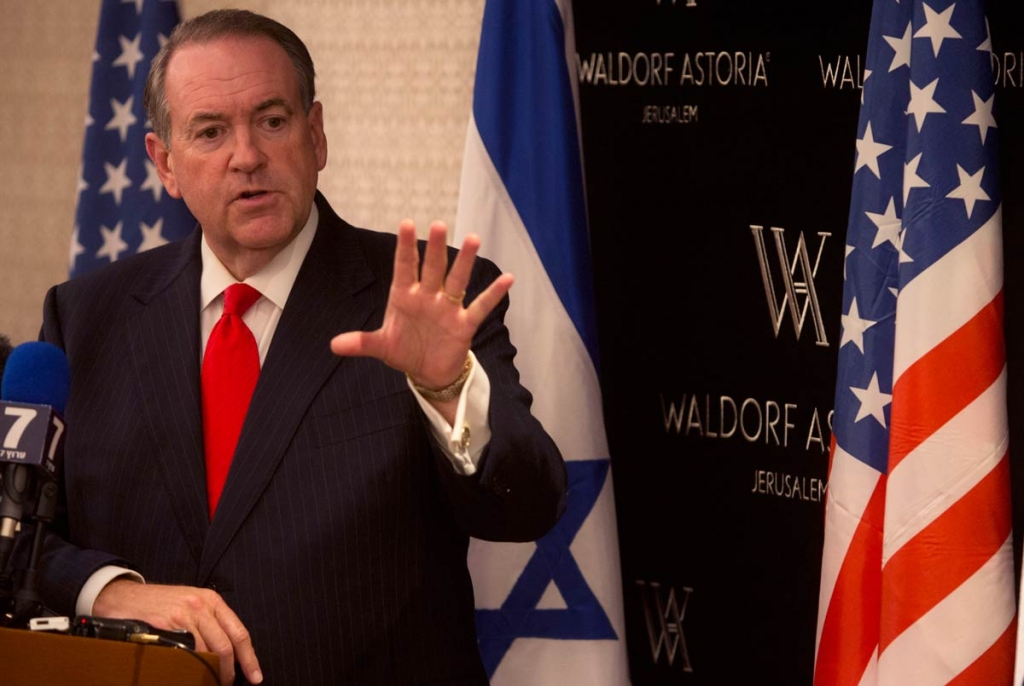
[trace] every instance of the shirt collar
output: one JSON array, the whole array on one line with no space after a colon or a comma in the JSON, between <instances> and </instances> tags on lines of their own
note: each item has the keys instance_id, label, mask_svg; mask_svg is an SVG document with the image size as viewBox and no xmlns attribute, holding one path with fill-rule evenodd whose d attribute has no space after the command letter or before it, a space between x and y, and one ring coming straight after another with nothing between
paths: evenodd
<instances>
[{"instance_id":1,"label":"shirt collar","mask_svg":"<svg viewBox=\"0 0 1024 686\"><path fill-rule=\"evenodd\" d=\"M283 309L302 264L308 252L316 232L319 214L314 202L307 222L296 237L287 245L263 268L243 281L257 290L278 308ZM227 287L238 282L210 248L204 234L201 241L202 274L201 279L201 310L205 310Z\"/></svg>"}]
</instances>

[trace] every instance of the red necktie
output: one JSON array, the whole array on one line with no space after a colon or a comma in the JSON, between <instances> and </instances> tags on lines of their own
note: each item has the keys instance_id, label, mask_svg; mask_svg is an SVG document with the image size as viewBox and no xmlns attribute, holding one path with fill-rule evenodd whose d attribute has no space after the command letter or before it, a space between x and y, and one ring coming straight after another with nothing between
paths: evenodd
<instances>
[{"instance_id":1,"label":"red necktie","mask_svg":"<svg viewBox=\"0 0 1024 686\"><path fill-rule=\"evenodd\" d=\"M234 284L226 289L224 296L224 312L212 330L208 340L202 367L202 408L209 515L212 520L225 482L260 370L259 356L255 338L242 319L243 314L262 296L257 290L245 284Z\"/></svg>"}]
</instances>

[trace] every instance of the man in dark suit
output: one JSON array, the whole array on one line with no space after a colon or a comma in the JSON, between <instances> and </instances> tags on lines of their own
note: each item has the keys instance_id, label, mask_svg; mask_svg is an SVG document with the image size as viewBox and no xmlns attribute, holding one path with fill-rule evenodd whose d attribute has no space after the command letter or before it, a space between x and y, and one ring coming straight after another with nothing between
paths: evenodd
<instances>
[{"instance_id":1,"label":"man in dark suit","mask_svg":"<svg viewBox=\"0 0 1024 686\"><path fill-rule=\"evenodd\" d=\"M183 198L201 225L189 239L133 257L49 291L42 337L66 349L72 369L63 491L67 515L44 555L43 598L57 611L135 618L195 633L199 647L219 653L223 682L244 678L276 684L487 684L474 639L472 589L465 560L469 536L526 542L544 535L565 508L565 468L552 441L528 411L532 398L519 383L503 318L512 278L475 256L480 240L468 237L457 255L446 247L446 228L435 223L421 252L411 222L403 222L397 237L353 228L337 217L315 186L328 157L321 104L314 100L313 65L302 42L287 28L251 12L217 11L181 24L154 63L145 98L153 127L146 147L169 194ZM224 350L243 345L255 371L244 401L222 400L213 378L229 385L249 377ZM230 447L224 463L210 464L226 442ZM235 306L251 286L253 302Z\"/></svg>"}]
</instances>

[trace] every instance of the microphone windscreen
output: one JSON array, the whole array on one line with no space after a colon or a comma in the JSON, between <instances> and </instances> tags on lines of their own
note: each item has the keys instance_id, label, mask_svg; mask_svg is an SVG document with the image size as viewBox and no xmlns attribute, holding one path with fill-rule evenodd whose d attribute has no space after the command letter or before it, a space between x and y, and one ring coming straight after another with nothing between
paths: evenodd
<instances>
[{"instance_id":1,"label":"microphone windscreen","mask_svg":"<svg viewBox=\"0 0 1024 686\"><path fill-rule=\"evenodd\" d=\"M11 353L4 368L3 378L0 382L0 400L51 406L60 413L64 413L69 394L70 376L69 364L65 353L57 346L43 342L28 342L17 346Z\"/></svg>"}]
</instances>

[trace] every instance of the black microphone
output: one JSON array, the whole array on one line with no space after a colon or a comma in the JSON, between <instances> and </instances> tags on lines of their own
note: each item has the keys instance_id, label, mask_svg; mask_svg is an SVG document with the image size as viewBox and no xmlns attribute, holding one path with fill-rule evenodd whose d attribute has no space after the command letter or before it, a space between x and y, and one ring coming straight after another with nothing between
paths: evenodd
<instances>
[{"instance_id":1,"label":"black microphone","mask_svg":"<svg viewBox=\"0 0 1024 686\"><path fill-rule=\"evenodd\" d=\"M0 494L0 570L5 569L13 547L18 525L25 513L26 505L35 500L37 504L35 516L42 521L52 521L56 505L56 481L61 462L65 426L62 416L68 399L70 374L67 358L61 349L51 344L32 341L15 347L6 362L0 388L0 463L4 464L2 490ZM37 500L37 483L43 484L43 491Z\"/></svg>"}]
</instances>

